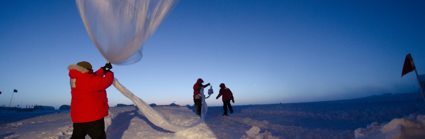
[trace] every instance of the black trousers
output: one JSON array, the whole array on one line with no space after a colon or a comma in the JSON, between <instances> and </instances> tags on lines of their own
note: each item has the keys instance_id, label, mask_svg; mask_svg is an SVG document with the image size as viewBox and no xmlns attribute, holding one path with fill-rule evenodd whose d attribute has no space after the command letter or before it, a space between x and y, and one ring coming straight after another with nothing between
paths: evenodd
<instances>
[{"instance_id":1,"label":"black trousers","mask_svg":"<svg viewBox=\"0 0 425 139\"><path fill-rule=\"evenodd\" d=\"M104 119L102 117L102 119L95 121L84 123L73 123L73 133L71 137L71 139L85 139L85 136L88 134L91 138L92 139L106 139L105 127L104 123Z\"/></svg>"},{"instance_id":2,"label":"black trousers","mask_svg":"<svg viewBox=\"0 0 425 139\"><path fill-rule=\"evenodd\" d=\"M202 103L202 99L194 99L195 107L197 115L200 115L201 113Z\"/></svg>"},{"instance_id":3,"label":"black trousers","mask_svg":"<svg viewBox=\"0 0 425 139\"><path fill-rule=\"evenodd\" d=\"M233 113L233 111L232 107L230 103L231 100L226 100L228 101L224 101L223 104L224 115L227 115L227 107L229 107L230 113Z\"/></svg>"}]
</instances>

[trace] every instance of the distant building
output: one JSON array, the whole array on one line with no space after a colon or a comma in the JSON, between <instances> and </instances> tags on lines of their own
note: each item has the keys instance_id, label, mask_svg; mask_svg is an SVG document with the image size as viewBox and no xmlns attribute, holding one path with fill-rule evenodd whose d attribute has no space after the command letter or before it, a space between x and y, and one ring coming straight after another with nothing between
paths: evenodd
<instances>
[{"instance_id":1,"label":"distant building","mask_svg":"<svg viewBox=\"0 0 425 139\"><path fill-rule=\"evenodd\" d=\"M35 110L32 108L25 108L23 109L19 109L16 111L21 112L33 112Z\"/></svg>"},{"instance_id":2,"label":"distant building","mask_svg":"<svg viewBox=\"0 0 425 139\"><path fill-rule=\"evenodd\" d=\"M158 106L154 103L152 103L150 104L148 105L152 107Z\"/></svg>"},{"instance_id":3,"label":"distant building","mask_svg":"<svg viewBox=\"0 0 425 139\"><path fill-rule=\"evenodd\" d=\"M130 105L122 104L117 104L116 108L117 107L123 107L130 106L134 106L134 104L128 104Z\"/></svg>"},{"instance_id":4,"label":"distant building","mask_svg":"<svg viewBox=\"0 0 425 139\"><path fill-rule=\"evenodd\" d=\"M20 108L16 107L0 107L0 110L18 110Z\"/></svg>"},{"instance_id":5,"label":"distant building","mask_svg":"<svg viewBox=\"0 0 425 139\"><path fill-rule=\"evenodd\" d=\"M59 109L62 110L68 110L72 107L69 105L62 105L62 107L61 105Z\"/></svg>"},{"instance_id":6,"label":"distant building","mask_svg":"<svg viewBox=\"0 0 425 139\"><path fill-rule=\"evenodd\" d=\"M55 110L55 108L51 106L43 106L37 105L39 106L34 106L34 110Z\"/></svg>"},{"instance_id":7,"label":"distant building","mask_svg":"<svg viewBox=\"0 0 425 139\"><path fill-rule=\"evenodd\" d=\"M181 106L177 104L175 104L174 102L169 105L171 106Z\"/></svg>"}]
</instances>

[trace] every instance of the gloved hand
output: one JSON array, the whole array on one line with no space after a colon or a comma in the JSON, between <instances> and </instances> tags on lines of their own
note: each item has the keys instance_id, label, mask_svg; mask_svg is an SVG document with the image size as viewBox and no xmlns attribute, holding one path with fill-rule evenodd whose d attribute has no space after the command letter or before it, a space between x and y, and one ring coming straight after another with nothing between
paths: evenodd
<instances>
[{"instance_id":1,"label":"gloved hand","mask_svg":"<svg viewBox=\"0 0 425 139\"><path fill-rule=\"evenodd\" d=\"M113 69L112 68L112 66L110 62L107 62L104 67L108 69L107 70Z\"/></svg>"},{"instance_id":2,"label":"gloved hand","mask_svg":"<svg viewBox=\"0 0 425 139\"><path fill-rule=\"evenodd\" d=\"M103 68L102 66L104 73L105 74L109 72L110 72L114 73L113 72L109 70L112 69L112 66L110 62L107 62Z\"/></svg>"},{"instance_id":3,"label":"gloved hand","mask_svg":"<svg viewBox=\"0 0 425 139\"><path fill-rule=\"evenodd\" d=\"M103 67L102 68L104 72L104 74L108 73L109 72L113 73L109 68Z\"/></svg>"}]
</instances>

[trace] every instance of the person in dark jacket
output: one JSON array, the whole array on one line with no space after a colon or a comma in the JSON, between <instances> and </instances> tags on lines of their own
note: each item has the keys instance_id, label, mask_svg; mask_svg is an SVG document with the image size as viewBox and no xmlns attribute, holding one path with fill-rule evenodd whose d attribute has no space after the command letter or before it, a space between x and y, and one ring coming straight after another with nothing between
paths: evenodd
<instances>
[{"instance_id":1,"label":"person in dark jacket","mask_svg":"<svg viewBox=\"0 0 425 139\"><path fill-rule=\"evenodd\" d=\"M194 91L194 95L193 95L195 106L196 111L197 115L200 115L201 114L202 102L202 97L203 97L200 93L201 88L204 87L204 88L210 85L210 83L206 84L207 85L202 85L202 84L204 81L200 78L199 78L196 83L195 83L193 87Z\"/></svg>"},{"instance_id":2,"label":"person in dark jacket","mask_svg":"<svg viewBox=\"0 0 425 139\"><path fill-rule=\"evenodd\" d=\"M106 65L95 72L92 71L92 66L89 62L83 61L76 64L72 64L68 66L70 80L72 100L71 98L71 108L70 113L73 124L73 131L71 139L84 139L87 134L93 139L106 139L104 120L104 116L108 116L108 110L109 108L106 90L112 83L114 79L114 73L109 69L112 69L112 65L108 62Z\"/></svg>"},{"instance_id":3,"label":"person in dark jacket","mask_svg":"<svg viewBox=\"0 0 425 139\"><path fill-rule=\"evenodd\" d=\"M233 95L230 89L226 87L224 83L221 83L220 86L220 90L218 96L216 98L217 100L220 96L224 96L222 97L223 105L224 114L221 115L225 116L229 115L227 113L227 107L229 107L230 113L231 115L233 112L233 111L232 107L230 103L230 101L231 99L233 103L235 103Z\"/></svg>"}]
</instances>

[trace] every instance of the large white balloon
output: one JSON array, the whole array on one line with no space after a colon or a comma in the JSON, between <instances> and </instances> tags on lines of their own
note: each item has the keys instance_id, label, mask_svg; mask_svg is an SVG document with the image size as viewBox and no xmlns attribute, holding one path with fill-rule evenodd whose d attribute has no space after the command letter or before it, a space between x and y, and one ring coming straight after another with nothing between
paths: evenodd
<instances>
[{"instance_id":1,"label":"large white balloon","mask_svg":"<svg viewBox=\"0 0 425 139\"><path fill-rule=\"evenodd\" d=\"M76 0L78 8L87 31L92 41L104 57L111 63L119 65L136 63L142 59L142 48L144 44L174 7L177 4L178 0Z\"/></svg>"}]
</instances>

